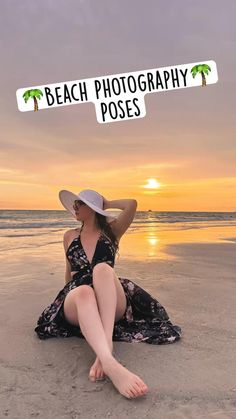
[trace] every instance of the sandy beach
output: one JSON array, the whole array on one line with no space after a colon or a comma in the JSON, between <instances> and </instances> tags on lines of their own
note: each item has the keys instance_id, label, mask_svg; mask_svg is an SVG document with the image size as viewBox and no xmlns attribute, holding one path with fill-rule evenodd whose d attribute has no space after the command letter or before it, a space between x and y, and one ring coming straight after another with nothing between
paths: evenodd
<instances>
[{"instance_id":1,"label":"sandy beach","mask_svg":"<svg viewBox=\"0 0 236 419\"><path fill-rule=\"evenodd\" d=\"M172 322L182 327L182 339L172 344L160 345L150 345L143 342L139 343L114 342L114 350L122 364L141 377L149 387L149 392L144 397L130 400L119 394L108 378L103 382L91 383L88 378L89 369L96 355L83 338L53 338L43 341L39 340L34 330L39 315L64 285L64 256L61 244L55 243L40 247L10 250L1 255L1 328L1 350L0 360L1 394L0 398L1 416L13 419L42 418L51 419L104 418L123 418L127 416L132 418L189 419L223 419L236 417L236 365L235 361L236 341L235 327L236 309L235 299L236 289L236 226L219 228L210 228L175 232L175 238L169 234L168 241L161 232L154 252L147 254L150 249L140 245L143 239L139 233L125 234L120 243L120 257L116 262L115 268L118 276L130 278L153 295L166 309Z\"/></svg>"}]
</instances>

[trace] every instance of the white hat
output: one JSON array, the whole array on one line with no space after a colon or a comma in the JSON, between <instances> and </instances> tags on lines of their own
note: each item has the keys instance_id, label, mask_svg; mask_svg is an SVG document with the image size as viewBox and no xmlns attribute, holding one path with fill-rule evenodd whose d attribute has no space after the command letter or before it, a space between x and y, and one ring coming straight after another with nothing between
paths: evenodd
<instances>
[{"instance_id":1,"label":"white hat","mask_svg":"<svg viewBox=\"0 0 236 419\"><path fill-rule=\"evenodd\" d=\"M107 211L103 210L103 199L101 195L97 192L94 190L89 189L85 189L80 192L81 193L75 194L67 190L61 190L59 193L59 198L63 206L76 218L76 215L73 207L74 201L79 199L81 200L95 211L102 215L106 216L111 221L117 217L115 217L110 215Z\"/></svg>"}]
</instances>

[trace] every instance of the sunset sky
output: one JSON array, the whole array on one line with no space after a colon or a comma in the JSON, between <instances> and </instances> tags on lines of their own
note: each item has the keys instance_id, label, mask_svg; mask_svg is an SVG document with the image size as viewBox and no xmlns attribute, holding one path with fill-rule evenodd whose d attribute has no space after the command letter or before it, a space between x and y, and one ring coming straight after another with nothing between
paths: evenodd
<instances>
[{"instance_id":1,"label":"sunset sky","mask_svg":"<svg viewBox=\"0 0 236 419\"><path fill-rule=\"evenodd\" d=\"M235 18L236 6L233 0L226 3L218 0L210 0L206 2L182 1L100 1L88 1L66 0L34 2L30 0L12 1L3 0L0 5L1 75L0 198L0 209L63 209L58 198L58 192L62 189L68 189L76 193L83 189L95 189L109 200L127 198L136 198L138 202L138 210L183 211L236 211L236 140L235 117L235 49L236 33ZM217 63L219 82L211 85L151 94L145 96L146 114L144 118L104 124L97 123L94 105L90 103L42 110L38 112L20 112L17 107L16 90L26 86L33 86L188 63L213 60Z\"/></svg>"}]
</instances>

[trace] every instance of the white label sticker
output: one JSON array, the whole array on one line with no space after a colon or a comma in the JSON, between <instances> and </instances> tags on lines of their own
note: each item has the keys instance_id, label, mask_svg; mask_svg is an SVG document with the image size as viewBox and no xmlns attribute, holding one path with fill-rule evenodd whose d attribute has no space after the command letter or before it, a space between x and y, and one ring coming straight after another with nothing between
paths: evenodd
<instances>
[{"instance_id":1,"label":"white label sticker","mask_svg":"<svg viewBox=\"0 0 236 419\"><path fill-rule=\"evenodd\" d=\"M98 123L107 123L132 119L141 118L146 115L146 110L144 96L147 94L179 89L198 86L206 87L207 85L216 83L218 79L217 69L215 61L210 60L199 62L152 69L84 79L23 88L18 89L16 93L18 108L21 112L33 111L90 102L94 102L96 113Z\"/></svg>"}]
</instances>

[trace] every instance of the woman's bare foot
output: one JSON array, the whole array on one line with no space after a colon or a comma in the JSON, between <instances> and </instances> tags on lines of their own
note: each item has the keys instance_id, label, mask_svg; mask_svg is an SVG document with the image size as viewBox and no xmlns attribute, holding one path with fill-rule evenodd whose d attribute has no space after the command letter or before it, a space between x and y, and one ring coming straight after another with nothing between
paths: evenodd
<instances>
[{"instance_id":1,"label":"woman's bare foot","mask_svg":"<svg viewBox=\"0 0 236 419\"><path fill-rule=\"evenodd\" d=\"M103 369L106 375L110 378L114 385L118 390L121 394L128 398L134 398L139 397L147 393L148 389L147 385L144 382L141 378L130 371L122 365L113 357L107 361L103 363Z\"/></svg>"},{"instance_id":2,"label":"woman's bare foot","mask_svg":"<svg viewBox=\"0 0 236 419\"><path fill-rule=\"evenodd\" d=\"M105 378L105 373L104 373L102 364L99 358L97 356L95 360L95 361L91 367L90 370L89 375L89 379L94 382L95 381L99 380L104 380ZM109 345L110 349L114 356L113 349L113 342L110 342Z\"/></svg>"},{"instance_id":3,"label":"woman's bare foot","mask_svg":"<svg viewBox=\"0 0 236 419\"><path fill-rule=\"evenodd\" d=\"M95 381L99 380L99 381L104 379L105 377L105 373L104 373L102 365L100 359L97 357L93 365L91 366L89 374L89 379L94 382Z\"/></svg>"}]
</instances>

